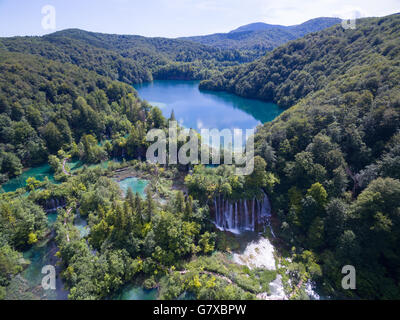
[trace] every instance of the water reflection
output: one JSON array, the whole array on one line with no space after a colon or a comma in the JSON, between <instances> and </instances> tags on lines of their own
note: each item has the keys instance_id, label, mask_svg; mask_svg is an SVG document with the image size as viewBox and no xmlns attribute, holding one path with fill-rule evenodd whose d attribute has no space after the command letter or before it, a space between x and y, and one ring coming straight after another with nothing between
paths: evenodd
<instances>
[{"instance_id":1,"label":"water reflection","mask_svg":"<svg viewBox=\"0 0 400 320\"><path fill-rule=\"evenodd\" d=\"M138 92L140 97L159 107L162 111L165 117L170 117L172 110L178 122L185 127L199 130L203 128L212 129L216 128L220 130L225 129L253 129L258 125L275 119L283 110L275 104L261 101L243 98L229 93L221 92L200 91L198 87L199 81L188 81L162 80L135 86Z\"/></svg>"}]
</instances>

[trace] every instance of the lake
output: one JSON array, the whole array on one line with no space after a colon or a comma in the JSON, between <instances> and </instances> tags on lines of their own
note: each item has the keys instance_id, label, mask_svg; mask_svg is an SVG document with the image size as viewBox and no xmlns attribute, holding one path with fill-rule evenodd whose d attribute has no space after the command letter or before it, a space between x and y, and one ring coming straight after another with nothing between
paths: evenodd
<instances>
[{"instance_id":1,"label":"lake","mask_svg":"<svg viewBox=\"0 0 400 320\"><path fill-rule=\"evenodd\" d=\"M247 99L231 94L223 92L200 91L199 86L199 81L158 80L156 81L135 86L140 98L147 100L150 104L159 107L162 111L164 116L169 118L173 109L178 123L184 127L199 130L203 128L210 129L253 129L258 125L273 120L285 110L273 103L269 103L257 100Z\"/></svg>"},{"instance_id":2,"label":"lake","mask_svg":"<svg viewBox=\"0 0 400 320\"><path fill-rule=\"evenodd\" d=\"M29 299L35 299L39 298L47 300L67 300L68 295L68 291L64 289L64 284L60 275L61 267L57 265L58 259L56 256L58 250L54 238L53 238L42 241L23 253L23 257L31 262L29 265L21 274L26 281L25 285L29 288L26 293L30 296ZM44 274L42 274L42 268L47 265L55 266L56 270L56 290L45 290L41 289L41 285ZM17 294L16 299L24 299L24 297Z\"/></svg>"},{"instance_id":3,"label":"lake","mask_svg":"<svg viewBox=\"0 0 400 320\"><path fill-rule=\"evenodd\" d=\"M132 178L127 178L123 180L118 182L118 183L120 187L123 191L125 196L127 195L127 192L130 187L134 194L138 193L142 198L146 198L145 190L149 182L146 180L139 179L134 177L130 177Z\"/></svg>"},{"instance_id":4,"label":"lake","mask_svg":"<svg viewBox=\"0 0 400 320\"><path fill-rule=\"evenodd\" d=\"M54 183L54 176L51 167L47 164L45 164L40 166L26 170L19 176L10 180L0 187L6 192L13 192L20 188L26 187L26 181L29 177L33 177L40 181L44 181L46 177L52 182Z\"/></svg>"},{"instance_id":5,"label":"lake","mask_svg":"<svg viewBox=\"0 0 400 320\"><path fill-rule=\"evenodd\" d=\"M184 127L199 130L203 128L210 129L253 129L260 124L271 121L281 114L284 110L275 104L261 101L243 98L235 95L223 92L200 91L198 87L200 81L158 80L156 81L147 83L140 85L135 85L136 90L141 98L146 100L151 104L159 107L162 111L165 117L169 118L173 109L177 120ZM34 177L42 182L46 176L54 183L53 175L50 166L46 164L26 171L20 176L9 181L5 184L1 186L5 192L11 192L26 186L26 178ZM69 164L72 171L80 168L82 164L78 161ZM108 162L104 162L100 165L107 168ZM137 190L143 195L143 191L141 187ZM125 188L125 182L121 186ZM133 181L127 181L128 184Z\"/></svg>"}]
</instances>

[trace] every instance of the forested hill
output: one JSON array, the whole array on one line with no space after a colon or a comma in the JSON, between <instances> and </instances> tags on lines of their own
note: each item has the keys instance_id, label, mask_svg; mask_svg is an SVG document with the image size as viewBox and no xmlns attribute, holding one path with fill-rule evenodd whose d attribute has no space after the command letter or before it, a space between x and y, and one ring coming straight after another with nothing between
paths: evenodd
<instances>
[{"instance_id":1,"label":"forested hill","mask_svg":"<svg viewBox=\"0 0 400 320\"><path fill-rule=\"evenodd\" d=\"M400 147L400 14L387 17L358 20L357 30L343 30L340 26L331 28L292 42L249 65L234 69L211 81L203 83L203 87L228 90L246 96L278 101L283 106L293 106L274 121L266 124L259 129L256 135L256 154L262 156L268 164L267 169L280 178L280 184L271 195L272 205L279 219L279 237L287 242L294 252L310 251L310 257L321 266L321 270L309 270L320 283L322 295L337 296L339 292L348 297L360 297L366 299L398 299L400 293ZM341 283L342 275L340 271L345 264L355 266L357 274L357 291L342 290Z\"/></svg>"},{"instance_id":2,"label":"forested hill","mask_svg":"<svg viewBox=\"0 0 400 320\"><path fill-rule=\"evenodd\" d=\"M255 57L262 57L266 52L271 51L275 48L288 42L288 41L297 39L309 33L316 32L340 23L341 20L337 18L316 18L303 23L299 25L289 26L273 25L262 23L255 23L243 26L228 33L221 33L203 36L180 38L223 49L235 49L247 52Z\"/></svg>"},{"instance_id":3,"label":"forested hill","mask_svg":"<svg viewBox=\"0 0 400 320\"><path fill-rule=\"evenodd\" d=\"M228 66L250 61L248 57L235 50L224 50L186 41L161 38L147 38L139 36L123 35L113 35L89 32L77 29L69 29L41 37L26 37L0 38L0 46L11 52L18 52L39 55L45 58L63 63L68 62L95 72L112 79L126 82L130 84L153 80L153 78L160 79L203 79L209 77L212 71Z\"/></svg>"},{"instance_id":4,"label":"forested hill","mask_svg":"<svg viewBox=\"0 0 400 320\"><path fill-rule=\"evenodd\" d=\"M340 25L309 35L278 48L264 57L251 63L240 67L227 70L224 74L216 76L209 81L204 81L201 86L205 89L226 90L242 96L262 99L268 101L274 101L283 107L289 107L308 94L323 88L330 82L351 71L358 67L364 66L374 72L372 65L379 61L396 65L400 49L398 45L400 15L395 15L379 19L366 19L358 20L357 30L346 30ZM373 75L367 74L365 80L371 84L376 79Z\"/></svg>"},{"instance_id":5,"label":"forested hill","mask_svg":"<svg viewBox=\"0 0 400 320\"><path fill-rule=\"evenodd\" d=\"M91 153L89 162L98 162L109 156L102 149L97 147L97 141L114 138L118 146L118 137L122 137L136 130L147 130L162 117L160 110L151 108L147 103L140 101L132 86L102 76L71 64L57 62L33 55L13 53L0 49L0 184L21 173L23 168L35 166L48 160L48 155L57 153L61 149L68 150L73 149L78 150L78 146L81 142L90 147ZM112 152L113 146L108 150Z\"/></svg>"},{"instance_id":6,"label":"forested hill","mask_svg":"<svg viewBox=\"0 0 400 320\"><path fill-rule=\"evenodd\" d=\"M298 26L278 28L266 36L262 33L266 31L254 32L233 32L220 39L224 45L214 45L213 41L187 41L192 39L181 39L151 38L133 35L121 35L97 33L76 29L70 29L61 31L41 37L22 37L0 38L0 47L11 52L25 53L38 55L48 59L64 63L68 62L110 78L131 84L149 81L156 79L179 79L196 80L207 79L218 71L222 71L226 66L233 66L254 60L266 51L288 41L299 37L309 32L318 30L338 22L336 19L322 18Z\"/></svg>"}]
</instances>

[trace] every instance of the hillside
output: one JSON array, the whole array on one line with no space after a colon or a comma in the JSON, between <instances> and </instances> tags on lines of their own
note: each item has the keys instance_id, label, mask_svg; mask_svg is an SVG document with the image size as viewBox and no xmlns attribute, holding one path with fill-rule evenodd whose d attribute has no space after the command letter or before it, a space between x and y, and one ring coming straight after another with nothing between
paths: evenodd
<instances>
[{"instance_id":1,"label":"hillside","mask_svg":"<svg viewBox=\"0 0 400 320\"><path fill-rule=\"evenodd\" d=\"M36 56L7 52L0 49L0 183L20 174L23 168L34 166L46 162L50 154L54 154L62 148L76 148L85 136L89 134L99 141L109 137L129 134L132 129L131 123L144 122L148 120L151 107L138 99L137 94L131 86L110 79L68 63L63 64ZM94 147L91 161L97 162L103 159L106 155L98 152Z\"/></svg>"},{"instance_id":2,"label":"hillside","mask_svg":"<svg viewBox=\"0 0 400 320\"><path fill-rule=\"evenodd\" d=\"M394 61L399 52L396 39L398 28L397 24L398 16L393 16L393 26L388 26L375 20L365 19L360 21L357 30L344 30L340 25L292 42L275 50L266 56L247 65L229 70L223 74L201 84L203 89L226 90L242 96L257 98L269 101L274 101L283 107L290 107L310 92L323 88L330 81L347 72L356 66L364 65L368 66L377 60Z\"/></svg>"},{"instance_id":3,"label":"hillside","mask_svg":"<svg viewBox=\"0 0 400 320\"><path fill-rule=\"evenodd\" d=\"M254 23L240 27L228 33L222 33L203 36L181 38L222 49L233 49L245 51L255 57L262 57L266 52L271 51L279 46L296 39L300 38L309 33L316 32L340 23L340 19L334 18L316 18L303 23L299 25L291 26L272 25L263 23Z\"/></svg>"},{"instance_id":4,"label":"hillside","mask_svg":"<svg viewBox=\"0 0 400 320\"><path fill-rule=\"evenodd\" d=\"M250 61L248 57L234 50L224 50L186 41L161 38L148 38L137 36L112 35L88 32L77 29L69 29L41 37L26 37L0 38L0 46L12 52L28 53L38 55L48 59L64 63L68 62L110 78L128 83L139 83L156 79L174 78L183 79L202 79L207 78L211 70L218 70L224 67Z\"/></svg>"},{"instance_id":5,"label":"hillside","mask_svg":"<svg viewBox=\"0 0 400 320\"><path fill-rule=\"evenodd\" d=\"M0 183L20 174L24 168L48 162L53 172L42 181L36 174L26 179L26 185L10 192L0 192L0 300L59 299L58 292L63 291L62 299L79 300L111 300L134 281L139 281L139 286L150 289L161 284L164 299L177 299L187 292L195 292L198 300L211 299L231 300L255 299L256 295L269 290L269 284L276 276L276 272L267 270L246 270L224 258L224 265L220 265L223 254L211 258L211 253L216 253L217 236L209 217L209 207L178 190L174 190L173 182L182 182L188 166L163 168L144 160L149 144L145 139L146 132L154 128L168 131L167 122L159 109L139 100L133 87L72 64L50 60L37 55L12 52L0 48ZM44 290L36 280L36 275L41 276L43 265L54 261L61 270L56 276L61 278L56 290ZM129 187L125 194L121 189L120 174L141 177L146 184L146 200ZM238 188L249 193L261 191L255 182L247 182L242 178ZM75 220L80 218L87 223L87 234L83 236ZM228 266L235 276L235 282L223 275ZM218 267L223 270L206 271L203 265ZM72 169L72 162L78 159L83 166ZM208 290L197 291L199 284ZM206 288L210 280L214 288ZM121 162L110 159L125 158ZM55 221L49 221L55 215Z\"/></svg>"},{"instance_id":6,"label":"hillside","mask_svg":"<svg viewBox=\"0 0 400 320\"><path fill-rule=\"evenodd\" d=\"M230 91L240 95L268 100L290 108L274 121L264 125L256 134L256 149L281 181L273 196L273 207L280 221L280 237L300 250L309 250L315 253L322 270L320 286L325 295L360 297L370 299L400 297L400 252L397 244L400 239L400 155L399 151L400 107L400 14L387 17L363 19L358 22L356 30L345 30L337 26L289 43L253 63L233 69L214 79L202 82L202 88ZM356 292L342 291L340 283L342 266L351 264L357 268L357 288Z\"/></svg>"},{"instance_id":7,"label":"hillside","mask_svg":"<svg viewBox=\"0 0 400 320\"><path fill-rule=\"evenodd\" d=\"M304 35L308 33L316 32L327 28L341 22L341 19L337 18L322 17L318 18L312 19L298 25L289 26L275 25L268 24L259 22L246 25L240 27L236 29L231 31L230 33L244 32L249 31L262 31L285 30L293 34L298 35L302 33Z\"/></svg>"}]
</instances>

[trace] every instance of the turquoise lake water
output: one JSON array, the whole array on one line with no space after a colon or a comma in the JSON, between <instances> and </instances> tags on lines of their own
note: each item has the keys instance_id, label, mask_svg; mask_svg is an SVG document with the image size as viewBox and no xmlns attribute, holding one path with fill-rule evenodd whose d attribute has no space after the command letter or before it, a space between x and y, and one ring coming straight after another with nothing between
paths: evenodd
<instances>
[{"instance_id":1,"label":"turquoise lake water","mask_svg":"<svg viewBox=\"0 0 400 320\"><path fill-rule=\"evenodd\" d=\"M162 110L164 116L169 118L173 109L178 123L187 128L192 128L198 130L203 128L208 129L252 129L260 124L271 121L281 114L284 110L275 104L261 101L243 98L232 94L222 92L200 91L198 87L199 81L158 80L156 81L135 86L140 98L147 100L151 104L157 106Z\"/></svg>"},{"instance_id":2,"label":"turquoise lake water","mask_svg":"<svg viewBox=\"0 0 400 320\"><path fill-rule=\"evenodd\" d=\"M89 235L90 231L87 220L82 217L78 214L77 214L74 219L74 226L78 229L80 233L80 237L83 238Z\"/></svg>"},{"instance_id":3,"label":"turquoise lake water","mask_svg":"<svg viewBox=\"0 0 400 320\"><path fill-rule=\"evenodd\" d=\"M67 166L70 168L71 172L81 169L85 166L84 162L83 164L80 160L73 160L75 161L70 161L66 163L66 167ZM92 164L86 165L89 168L95 168L99 167L103 169L107 169L109 164L112 161L108 160L106 161L104 161L98 164Z\"/></svg>"},{"instance_id":4,"label":"turquoise lake water","mask_svg":"<svg viewBox=\"0 0 400 320\"><path fill-rule=\"evenodd\" d=\"M47 265L56 266L56 290L47 290L43 292L45 299L51 300L66 300L69 292L64 289L64 285L59 274L60 270L57 264L58 260L55 255L58 250L53 238L49 240L46 240L34 246L23 254L24 258L29 260L30 264L22 273L22 275L28 282L29 287L33 290L41 286L42 280L45 275L42 272L42 268Z\"/></svg>"},{"instance_id":5,"label":"turquoise lake water","mask_svg":"<svg viewBox=\"0 0 400 320\"><path fill-rule=\"evenodd\" d=\"M57 211L54 211L47 213L47 215L48 224L51 228L55 223L56 221L58 216L58 212Z\"/></svg>"},{"instance_id":6,"label":"turquoise lake water","mask_svg":"<svg viewBox=\"0 0 400 320\"><path fill-rule=\"evenodd\" d=\"M144 180L132 177L133 178L128 178L118 182L120 187L123 191L126 196L129 187L130 188L131 188L134 194L139 193L144 199L146 195L145 193L145 189L147 186L149 182L146 180Z\"/></svg>"},{"instance_id":7,"label":"turquoise lake water","mask_svg":"<svg viewBox=\"0 0 400 320\"><path fill-rule=\"evenodd\" d=\"M165 117L170 117L173 109L177 120L184 127L199 130L203 128L208 129L253 129L260 124L271 121L284 111L274 103L269 103L257 100L243 98L229 93L219 92L200 91L198 87L199 81L189 81L160 80L135 86L141 98L146 100L150 103L159 107L162 111ZM26 171L22 175L7 182L2 187L5 192L11 192L26 186L26 180L30 177L34 177L41 182L47 177L54 183L54 178L50 166L46 164ZM68 164L72 171L76 170L82 167L82 163L76 161ZM100 164L101 167L107 168L108 161ZM91 168L99 165L92 165Z\"/></svg>"},{"instance_id":8,"label":"turquoise lake water","mask_svg":"<svg viewBox=\"0 0 400 320\"><path fill-rule=\"evenodd\" d=\"M25 171L19 176L10 180L0 187L6 192L13 192L20 188L26 187L26 181L29 177L33 177L40 181L44 181L45 177L48 177L51 182L54 182L54 176L51 167L47 164L41 166L29 169Z\"/></svg>"},{"instance_id":9,"label":"turquoise lake water","mask_svg":"<svg viewBox=\"0 0 400 320\"><path fill-rule=\"evenodd\" d=\"M143 288L134 286L129 286L120 291L122 292L118 294L112 299L115 300L156 300L157 298L158 293L156 289L147 290Z\"/></svg>"}]
</instances>

